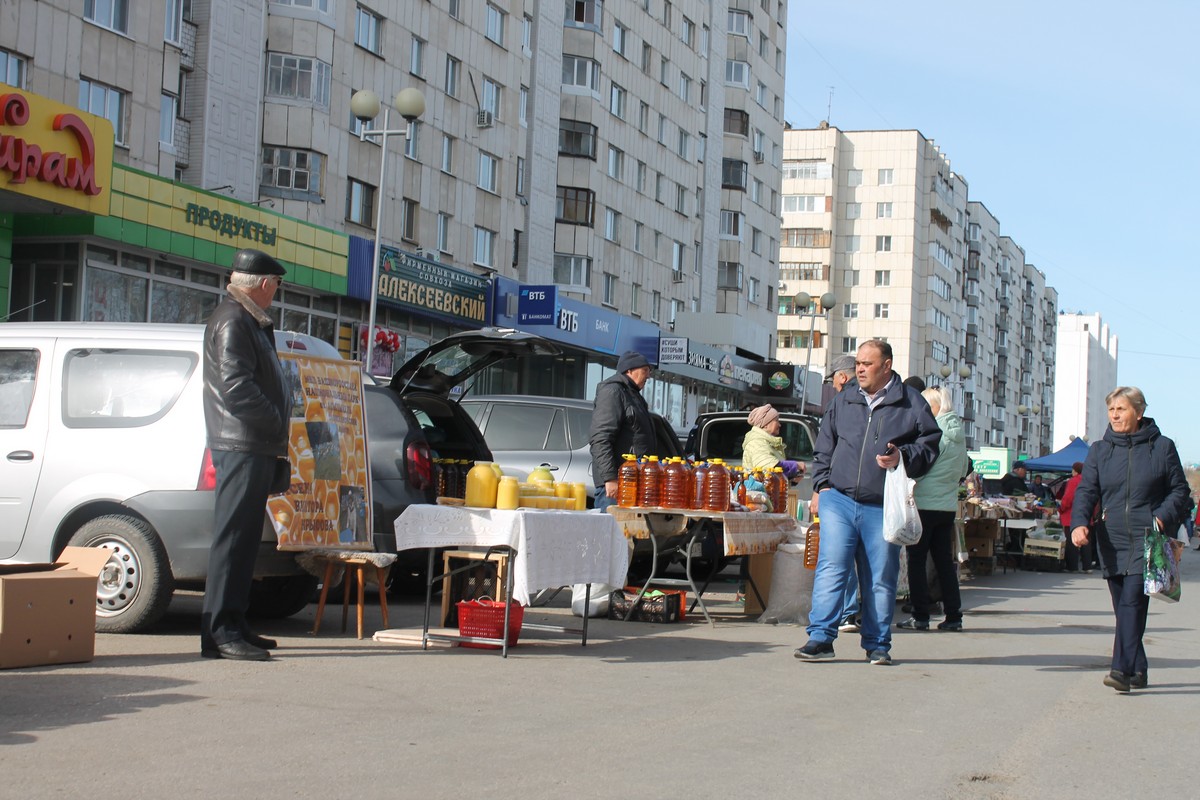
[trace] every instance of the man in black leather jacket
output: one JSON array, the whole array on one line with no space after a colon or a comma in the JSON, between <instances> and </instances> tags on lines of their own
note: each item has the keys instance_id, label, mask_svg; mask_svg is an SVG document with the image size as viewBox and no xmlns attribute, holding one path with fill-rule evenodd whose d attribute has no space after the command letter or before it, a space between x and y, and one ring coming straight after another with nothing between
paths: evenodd
<instances>
[{"instance_id":1,"label":"man in black leather jacket","mask_svg":"<svg viewBox=\"0 0 1200 800\"><path fill-rule=\"evenodd\" d=\"M279 262L262 251L243 249L234 256L228 293L208 319L204 337L203 362L203 403L208 443L216 473L214 537L211 549L202 616L201 651L203 657L267 661L276 642L250 633L245 620L267 499L278 459L287 457L289 410L282 369L275 349L273 323L267 311L286 272Z\"/></svg>"},{"instance_id":2,"label":"man in black leather jacket","mask_svg":"<svg viewBox=\"0 0 1200 800\"><path fill-rule=\"evenodd\" d=\"M589 437L594 482L596 487L595 506L599 510L614 504L618 495L617 475L623 454L630 453L639 456L653 453L656 443L653 424L647 404L641 393L651 371L649 363L645 357L634 351L627 351L618 360L617 373L597 386Z\"/></svg>"}]
</instances>

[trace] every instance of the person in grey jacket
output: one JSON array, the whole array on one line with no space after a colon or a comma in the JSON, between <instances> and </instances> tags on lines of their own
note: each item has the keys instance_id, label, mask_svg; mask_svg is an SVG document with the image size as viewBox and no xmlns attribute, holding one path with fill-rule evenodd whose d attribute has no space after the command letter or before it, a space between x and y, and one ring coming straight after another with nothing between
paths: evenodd
<instances>
[{"instance_id":1,"label":"person in grey jacket","mask_svg":"<svg viewBox=\"0 0 1200 800\"><path fill-rule=\"evenodd\" d=\"M203 402L207 439L216 473L214 530L201 619L201 655L207 658L265 661L276 642L250 633L245 620L268 497L277 462L288 453L289 409L282 370L275 348L273 322L267 311L286 272L279 262L262 251L243 249L234 256L228 292L206 323L203 351Z\"/></svg>"},{"instance_id":2,"label":"person in grey jacket","mask_svg":"<svg viewBox=\"0 0 1200 800\"><path fill-rule=\"evenodd\" d=\"M932 555L940 587L945 620L937 625L939 630L958 631L963 630L960 592L955 559L957 537L955 524L958 508L958 486L968 470L968 459L962 422L954 410L952 397L947 387L929 387L921 393L928 403L942 434L939 444L939 454L931 469L916 481L914 497L922 524L922 535L918 544L906 546L910 593L913 610L913 617L898 624L898 628L912 630L929 630L931 602L926 567L927 558Z\"/></svg>"},{"instance_id":3,"label":"person in grey jacket","mask_svg":"<svg viewBox=\"0 0 1200 800\"><path fill-rule=\"evenodd\" d=\"M1070 537L1075 545L1082 548L1095 535L1101 567L1109 587L1116 623L1111 669L1102 682L1120 692L1148 686L1148 666L1143 641L1150 598L1144 593L1145 535L1153 526L1173 537L1187 513L1190 491L1174 441L1162 435L1154 420L1144 416L1147 400L1138 388L1120 386L1106 396L1109 425L1101 441L1091 444L1072 505L1077 509L1092 509L1099 503L1100 524L1090 529L1087 516L1079 513Z\"/></svg>"},{"instance_id":4,"label":"person in grey jacket","mask_svg":"<svg viewBox=\"0 0 1200 800\"><path fill-rule=\"evenodd\" d=\"M648 361L642 354L627 350L618 361L615 374L597 385L589 437L594 482L596 487L595 508L601 510L616 503L618 488L618 470L624 454L631 453L637 456L653 454L656 444L654 429L648 406L641 393L652 370Z\"/></svg>"},{"instance_id":5,"label":"person in grey jacket","mask_svg":"<svg viewBox=\"0 0 1200 800\"><path fill-rule=\"evenodd\" d=\"M847 581L852 580L855 563L863 590L861 643L871 664L890 665L891 630L899 568L899 547L883 540L883 492L886 471L903 460L909 477L918 478L926 473L936 460L941 432L925 400L892 371L892 347L883 340L871 340L859 346L856 359L856 384L850 384L834 398L825 414L816 444L812 475L814 491L809 510L821 516L819 557L814 582L807 644L795 651L795 657L808 660L832 658Z\"/></svg>"}]
</instances>

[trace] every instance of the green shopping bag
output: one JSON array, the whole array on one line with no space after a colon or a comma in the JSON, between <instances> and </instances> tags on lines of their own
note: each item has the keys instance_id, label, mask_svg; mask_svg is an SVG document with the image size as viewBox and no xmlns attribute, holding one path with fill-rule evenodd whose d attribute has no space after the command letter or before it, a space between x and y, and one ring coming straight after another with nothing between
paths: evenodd
<instances>
[{"instance_id":1,"label":"green shopping bag","mask_svg":"<svg viewBox=\"0 0 1200 800\"><path fill-rule=\"evenodd\" d=\"M1167 536L1156 527L1147 531L1145 537L1145 553L1144 590L1145 594L1169 602L1178 602L1181 596L1180 563L1184 544L1173 537Z\"/></svg>"}]
</instances>

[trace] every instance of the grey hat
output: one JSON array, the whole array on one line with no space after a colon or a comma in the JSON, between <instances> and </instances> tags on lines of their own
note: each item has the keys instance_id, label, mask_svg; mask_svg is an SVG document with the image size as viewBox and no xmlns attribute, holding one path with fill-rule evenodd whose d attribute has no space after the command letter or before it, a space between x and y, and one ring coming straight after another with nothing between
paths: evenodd
<instances>
[{"instance_id":1,"label":"grey hat","mask_svg":"<svg viewBox=\"0 0 1200 800\"><path fill-rule=\"evenodd\" d=\"M645 356L635 351L627 351L620 356L616 367L617 373L624 373L630 370L650 366L648 361Z\"/></svg>"},{"instance_id":2,"label":"grey hat","mask_svg":"<svg viewBox=\"0 0 1200 800\"><path fill-rule=\"evenodd\" d=\"M254 275L277 275L282 276L286 274L286 270L276 259L261 251L254 249L242 249L235 254L231 267L233 271Z\"/></svg>"},{"instance_id":3,"label":"grey hat","mask_svg":"<svg viewBox=\"0 0 1200 800\"><path fill-rule=\"evenodd\" d=\"M830 376L840 372L846 372L853 375L855 372L856 360L854 356L848 355L844 355L838 357L833 360L830 371Z\"/></svg>"}]
</instances>

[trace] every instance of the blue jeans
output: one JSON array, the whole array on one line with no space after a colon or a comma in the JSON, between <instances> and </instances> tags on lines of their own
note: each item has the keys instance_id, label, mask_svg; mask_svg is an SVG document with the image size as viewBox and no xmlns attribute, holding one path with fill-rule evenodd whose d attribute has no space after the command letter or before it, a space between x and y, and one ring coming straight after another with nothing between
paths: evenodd
<instances>
[{"instance_id":1,"label":"blue jeans","mask_svg":"<svg viewBox=\"0 0 1200 800\"><path fill-rule=\"evenodd\" d=\"M860 609L859 591L860 589L856 571L853 571L853 563L850 578L847 582L844 594L842 610L839 616L841 621L854 619L858 617Z\"/></svg>"},{"instance_id":2,"label":"blue jeans","mask_svg":"<svg viewBox=\"0 0 1200 800\"><path fill-rule=\"evenodd\" d=\"M832 642L837 637L847 586L853 584L856 566L863 592L862 601L861 645L865 651L890 650L891 628L895 607L900 548L885 541L882 536L882 506L860 504L832 488L821 493L819 501L820 531L819 557L814 582L810 620L807 630L810 639L819 642Z\"/></svg>"},{"instance_id":3,"label":"blue jeans","mask_svg":"<svg viewBox=\"0 0 1200 800\"><path fill-rule=\"evenodd\" d=\"M607 496L605 486L600 486L595 489L594 496L594 510L604 512L609 506L617 505L617 500Z\"/></svg>"}]
</instances>

